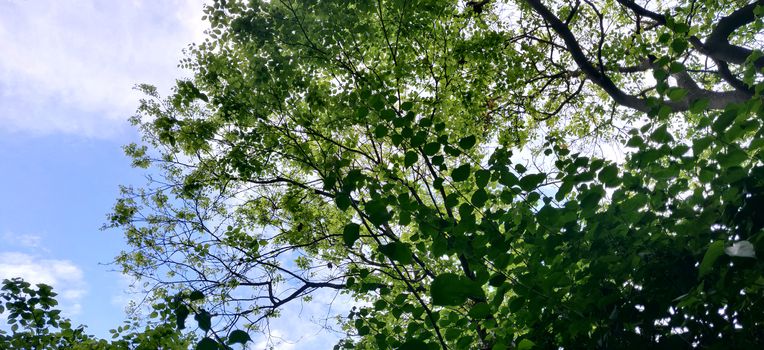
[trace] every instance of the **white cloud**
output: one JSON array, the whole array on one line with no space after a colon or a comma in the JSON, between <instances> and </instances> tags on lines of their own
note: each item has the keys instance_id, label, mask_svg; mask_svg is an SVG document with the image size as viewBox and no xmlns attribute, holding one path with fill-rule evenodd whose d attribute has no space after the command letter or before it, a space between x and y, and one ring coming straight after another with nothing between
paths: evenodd
<instances>
[{"instance_id":1,"label":"white cloud","mask_svg":"<svg viewBox=\"0 0 764 350\"><path fill-rule=\"evenodd\" d=\"M53 286L53 291L59 294L57 298L61 310L69 316L78 314L81 310L81 302L87 291L83 273L81 269L69 260L46 259L28 254L15 252L0 252L0 280L20 277L33 284L42 283Z\"/></svg>"},{"instance_id":2,"label":"white cloud","mask_svg":"<svg viewBox=\"0 0 764 350\"><path fill-rule=\"evenodd\" d=\"M338 293L336 290L322 289L311 294L313 301L305 302L301 300L294 300L281 308L280 317L269 320L264 335L257 336L253 335L256 345L251 349L264 349L272 347L276 350L286 350L298 348L303 349L328 349L335 345L343 335L337 333L340 327L336 323L335 316L339 315L346 316L352 307L360 304L347 295Z\"/></svg>"},{"instance_id":3,"label":"white cloud","mask_svg":"<svg viewBox=\"0 0 764 350\"><path fill-rule=\"evenodd\" d=\"M119 278L117 282L120 288L119 292L111 297L111 304L118 307L127 312L144 311L149 310L148 306L146 306L146 310L135 310L134 307L140 303L144 298L146 294L136 287L140 285L139 281L135 278L131 276L123 274L119 274Z\"/></svg>"},{"instance_id":4,"label":"white cloud","mask_svg":"<svg viewBox=\"0 0 764 350\"><path fill-rule=\"evenodd\" d=\"M182 73L177 67L183 49L192 42L203 39L202 0L184 0L150 1L146 0L118 1L85 0L73 1L0 1L0 70L0 129L41 133L53 133L60 132L91 136L109 136L118 132L135 109L140 95L131 88L138 83L153 83L166 90Z\"/></svg>"},{"instance_id":5,"label":"white cloud","mask_svg":"<svg viewBox=\"0 0 764 350\"><path fill-rule=\"evenodd\" d=\"M2 239L6 246L13 246L27 248L46 250L42 245L42 237L38 235L32 234L19 234L7 231L2 234Z\"/></svg>"}]
</instances>

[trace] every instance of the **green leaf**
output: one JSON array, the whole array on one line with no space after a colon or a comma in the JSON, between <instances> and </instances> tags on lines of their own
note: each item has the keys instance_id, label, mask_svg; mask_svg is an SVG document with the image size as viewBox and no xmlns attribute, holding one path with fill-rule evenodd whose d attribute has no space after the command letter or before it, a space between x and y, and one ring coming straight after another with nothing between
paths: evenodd
<instances>
[{"instance_id":1,"label":"green leaf","mask_svg":"<svg viewBox=\"0 0 764 350\"><path fill-rule=\"evenodd\" d=\"M749 159L749 155L736 144L730 144L726 153L719 155L719 163L722 167L727 168L740 165L745 161Z\"/></svg>"},{"instance_id":2,"label":"green leaf","mask_svg":"<svg viewBox=\"0 0 764 350\"><path fill-rule=\"evenodd\" d=\"M405 154L404 161L404 165L405 167L409 167L416 163L418 159L418 156L416 152L412 151L407 151Z\"/></svg>"},{"instance_id":3,"label":"green leaf","mask_svg":"<svg viewBox=\"0 0 764 350\"><path fill-rule=\"evenodd\" d=\"M380 125L376 126L373 132L375 137L378 139L380 139L387 135L388 133L388 128L384 125Z\"/></svg>"},{"instance_id":4,"label":"green leaf","mask_svg":"<svg viewBox=\"0 0 764 350\"><path fill-rule=\"evenodd\" d=\"M505 186L510 187L511 187L519 183L519 181L517 177L512 173L508 171L502 171L498 182Z\"/></svg>"},{"instance_id":5,"label":"green leaf","mask_svg":"<svg viewBox=\"0 0 764 350\"><path fill-rule=\"evenodd\" d=\"M210 338L206 337L204 338L196 344L196 350L218 350L219 346L217 342Z\"/></svg>"},{"instance_id":6,"label":"green leaf","mask_svg":"<svg viewBox=\"0 0 764 350\"><path fill-rule=\"evenodd\" d=\"M536 344L532 341L526 338L527 339L523 339L518 343L517 348L519 350L528 350L533 348Z\"/></svg>"},{"instance_id":7,"label":"green leaf","mask_svg":"<svg viewBox=\"0 0 764 350\"><path fill-rule=\"evenodd\" d=\"M613 187L619 183L618 173L618 169L616 165L611 164L606 166L600 171L598 175L598 179L609 187Z\"/></svg>"},{"instance_id":8,"label":"green leaf","mask_svg":"<svg viewBox=\"0 0 764 350\"><path fill-rule=\"evenodd\" d=\"M579 200L581 207L586 210L595 208L599 202L602 198L602 194L598 191L594 191L590 190L590 191L582 193Z\"/></svg>"},{"instance_id":9,"label":"green leaf","mask_svg":"<svg viewBox=\"0 0 764 350\"><path fill-rule=\"evenodd\" d=\"M673 141L673 139L672 135L668 132L666 123L660 126L650 135L650 139L655 142L660 143L667 143Z\"/></svg>"},{"instance_id":10,"label":"green leaf","mask_svg":"<svg viewBox=\"0 0 764 350\"><path fill-rule=\"evenodd\" d=\"M440 149L440 143L436 142L431 142L424 145L423 150L426 155L431 156L437 154Z\"/></svg>"},{"instance_id":11,"label":"green leaf","mask_svg":"<svg viewBox=\"0 0 764 350\"><path fill-rule=\"evenodd\" d=\"M482 302L474 305L470 310L468 314L471 318L476 319L484 319L490 315L491 314L491 310L488 304Z\"/></svg>"},{"instance_id":12,"label":"green leaf","mask_svg":"<svg viewBox=\"0 0 764 350\"><path fill-rule=\"evenodd\" d=\"M387 206L384 200L380 199L375 199L377 200L372 200L366 203L364 207L366 213L369 217L371 222L376 225L381 225L387 222L391 218L391 214L387 211Z\"/></svg>"},{"instance_id":13,"label":"green leaf","mask_svg":"<svg viewBox=\"0 0 764 350\"><path fill-rule=\"evenodd\" d=\"M686 68L683 63L677 62L672 62L670 65L669 71L673 74L674 73L678 73L686 70Z\"/></svg>"},{"instance_id":14,"label":"green leaf","mask_svg":"<svg viewBox=\"0 0 764 350\"><path fill-rule=\"evenodd\" d=\"M465 181L469 178L470 172L470 165L468 164L464 164L454 169L451 173L452 180L455 182L460 182Z\"/></svg>"},{"instance_id":15,"label":"green leaf","mask_svg":"<svg viewBox=\"0 0 764 350\"><path fill-rule=\"evenodd\" d=\"M672 29L676 32L678 33L682 33L683 34L689 32L690 28L688 24L680 22L679 23L675 23Z\"/></svg>"},{"instance_id":16,"label":"green leaf","mask_svg":"<svg viewBox=\"0 0 764 350\"><path fill-rule=\"evenodd\" d=\"M349 223L344 227L343 234L343 240L346 246L351 247L360 237L360 225L353 223Z\"/></svg>"},{"instance_id":17,"label":"green leaf","mask_svg":"<svg viewBox=\"0 0 764 350\"><path fill-rule=\"evenodd\" d=\"M476 137L473 135L471 135L460 139L458 143L459 143L459 145L462 149L467 150L473 147L476 143Z\"/></svg>"},{"instance_id":18,"label":"green leaf","mask_svg":"<svg viewBox=\"0 0 764 350\"><path fill-rule=\"evenodd\" d=\"M338 193L335 197L335 202L338 208L343 211L347 210L351 205L352 201L350 196L344 193Z\"/></svg>"},{"instance_id":19,"label":"green leaf","mask_svg":"<svg viewBox=\"0 0 764 350\"><path fill-rule=\"evenodd\" d=\"M712 271L713 266L716 261L720 256L724 255L724 241L716 241L710 244L701 262L699 268L699 277L703 277Z\"/></svg>"},{"instance_id":20,"label":"green leaf","mask_svg":"<svg viewBox=\"0 0 764 350\"><path fill-rule=\"evenodd\" d=\"M401 104L401 109L405 111L408 111L412 109L414 105L411 101L406 101Z\"/></svg>"},{"instance_id":21,"label":"green leaf","mask_svg":"<svg viewBox=\"0 0 764 350\"><path fill-rule=\"evenodd\" d=\"M236 343L243 344L244 344L249 341L251 341L251 339L247 332L246 332L242 330L233 330L228 337L228 345Z\"/></svg>"},{"instance_id":22,"label":"green leaf","mask_svg":"<svg viewBox=\"0 0 764 350\"><path fill-rule=\"evenodd\" d=\"M196 301L204 299L204 295L201 291L195 290L190 293L189 298L192 301Z\"/></svg>"},{"instance_id":23,"label":"green leaf","mask_svg":"<svg viewBox=\"0 0 764 350\"><path fill-rule=\"evenodd\" d=\"M484 294L479 285L465 277L451 273L442 273L433 280L430 290L433 304L440 306L456 306L464 304L470 297L480 298L484 298Z\"/></svg>"},{"instance_id":24,"label":"green leaf","mask_svg":"<svg viewBox=\"0 0 764 350\"><path fill-rule=\"evenodd\" d=\"M490 179L491 175L490 171L482 169L475 171L475 182L477 187L482 188L486 187Z\"/></svg>"},{"instance_id":25,"label":"green leaf","mask_svg":"<svg viewBox=\"0 0 764 350\"><path fill-rule=\"evenodd\" d=\"M667 95L671 101L679 101L683 99L687 94L689 92L685 89L679 88L671 88L667 90Z\"/></svg>"},{"instance_id":26,"label":"green leaf","mask_svg":"<svg viewBox=\"0 0 764 350\"><path fill-rule=\"evenodd\" d=\"M383 110L385 106L385 102L383 98L381 96L377 95L373 95L369 101L372 108L378 111L379 111Z\"/></svg>"},{"instance_id":27,"label":"green leaf","mask_svg":"<svg viewBox=\"0 0 764 350\"><path fill-rule=\"evenodd\" d=\"M498 287L502 285L507 279L507 277L502 273L495 273L489 280L489 285L494 287Z\"/></svg>"},{"instance_id":28,"label":"green leaf","mask_svg":"<svg viewBox=\"0 0 764 350\"><path fill-rule=\"evenodd\" d=\"M187 307L183 304L179 304L177 308L175 309L176 321L176 325L177 329L181 329L179 330L185 329L185 321L190 313Z\"/></svg>"},{"instance_id":29,"label":"green leaf","mask_svg":"<svg viewBox=\"0 0 764 350\"><path fill-rule=\"evenodd\" d=\"M707 109L711 101L707 98L704 98L693 101L690 107L690 112L697 114L702 112Z\"/></svg>"},{"instance_id":30,"label":"green leaf","mask_svg":"<svg viewBox=\"0 0 764 350\"><path fill-rule=\"evenodd\" d=\"M444 152L449 155L453 157L456 157L460 155L461 153L461 151L459 149L452 147L449 145L445 145L443 148Z\"/></svg>"},{"instance_id":31,"label":"green leaf","mask_svg":"<svg viewBox=\"0 0 764 350\"><path fill-rule=\"evenodd\" d=\"M670 47L673 52L677 54L682 54L688 47L688 43L686 39L682 38L676 38L671 42Z\"/></svg>"},{"instance_id":32,"label":"green leaf","mask_svg":"<svg viewBox=\"0 0 764 350\"><path fill-rule=\"evenodd\" d=\"M472 194L471 200L472 204L479 208L484 206L484 205L488 199L488 195L486 191L481 188L476 191Z\"/></svg>"},{"instance_id":33,"label":"green leaf","mask_svg":"<svg viewBox=\"0 0 764 350\"><path fill-rule=\"evenodd\" d=\"M635 135L630 138L626 144L626 146L630 147L637 148L644 146L644 141L639 135Z\"/></svg>"},{"instance_id":34,"label":"green leaf","mask_svg":"<svg viewBox=\"0 0 764 350\"><path fill-rule=\"evenodd\" d=\"M401 350L424 350L429 348L426 343L421 340L417 339L409 339L403 343L398 349Z\"/></svg>"},{"instance_id":35,"label":"green leaf","mask_svg":"<svg viewBox=\"0 0 764 350\"><path fill-rule=\"evenodd\" d=\"M719 134L723 133L726 128L730 126L737 117L737 110L733 109L727 109L721 113L712 124L711 127L712 130Z\"/></svg>"},{"instance_id":36,"label":"green leaf","mask_svg":"<svg viewBox=\"0 0 764 350\"><path fill-rule=\"evenodd\" d=\"M210 330L211 328L211 316L207 311L203 310L202 310L195 314L194 320L195 319L197 321L199 328L206 332Z\"/></svg>"},{"instance_id":37,"label":"green leaf","mask_svg":"<svg viewBox=\"0 0 764 350\"><path fill-rule=\"evenodd\" d=\"M395 261L399 262L403 264L409 264L413 262L413 259L411 250L407 244L400 242L392 242L385 245L380 246L379 249L380 252L389 258Z\"/></svg>"},{"instance_id":38,"label":"green leaf","mask_svg":"<svg viewBox=\"0 0 764 350\"><path fill-rule=\"evenodd\" d=\"M692 151L693 149L693 155L697 157L698 156L704 151L708 148L713 140L713 136L706 136L698 138L697 138L693 140Z\"/></svg>"},{"instance_id":39,"label":"green leaf","mask_svg":"<svg viewBox=\"0 0 764 350\"><path fill-rule=\"evenodd\" d=\"M543 182L546 178L546 174L542 173L538 173L536 174L532 174L524 176L519 180L519 184L522 189L527 192L533 190Z\"/></svg>"}]
</instances>

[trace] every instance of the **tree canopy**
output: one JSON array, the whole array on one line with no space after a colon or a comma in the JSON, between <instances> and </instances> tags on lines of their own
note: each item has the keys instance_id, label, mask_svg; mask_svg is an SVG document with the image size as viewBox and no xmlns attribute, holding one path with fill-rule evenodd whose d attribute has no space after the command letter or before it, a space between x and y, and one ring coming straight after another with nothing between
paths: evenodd
<instances>
[{"instance_id":1,"label":"tree canopy","mask_svg":"<svg viewBox=\"0 0 764 350\"><path fill-rule=\"evenodd\" d=\"M5 317L9 329L0 329L0 349L23 349L46 350L64 349L85 350L177 350L189 349L193 342L193 335L183 335L176 328L175 324L168 321L175 318L174 308L167 304L156 304L150 320L142 320L137 317L127 320L123 325L111 330L112 340L99 339L86 333L86 326L73 327L71 320L61 316L61 311L55 308L58 303L52 287L45 284L34 285L19 278L3 279L0 291L0 311Z\"/></svg>"},{"instance_id":2,"label":"tree canopy","mask_svg":"<svg viewBox=\"0 0 764 350\"><path fill-rule=\"evenodd\" d=\"M126 272L141 279L156 296L174 296L177 325L182 329L190 315L203 335L199 348L247 341L288 303L307 298L317 290L335 290L357 300L356 308L340 318L347 335L336 347L366 349L751 348L764 342L764 277L760 257L764 252L764 161L762 20L764 1L600 1L484 0L478 1L406 0L313 1L309 0L217 1L206 8L204 18L211 24L206 41L190 47L181 65L194 73L193 79L179 81L173 95L163 99L149 84L140 87L147 95L133 121L142 131L145 143L125 147L137 167L151 167L160 174L142 188L124 188L106 226L122 229L131 248L116 258ZM622 149L618 157L603 149Z\"/></svg>"}]
</instances>

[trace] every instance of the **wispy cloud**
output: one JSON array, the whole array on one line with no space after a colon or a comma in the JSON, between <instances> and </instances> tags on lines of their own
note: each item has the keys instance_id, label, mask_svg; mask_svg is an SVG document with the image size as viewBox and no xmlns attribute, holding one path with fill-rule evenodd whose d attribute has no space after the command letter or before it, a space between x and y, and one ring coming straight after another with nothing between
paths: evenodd
<instances>
[{"instance_id":1,"label":"wispy cloud","mask_svg":"<svg viewBox=\"0 0 764 350\"><path fill-rule=\"evenodd\" d=\"M6 231L0 236L7 247L11 246L14 247L27 248L34 249L47 250L42 244L43 239L42 236L34 234L20 234L12 232Z\"/></svg>"},{"instance_id":2,"label":"wispy cloud","mask_svg":"<svg viewBox=\"0 0 764 350\"><path fill-rule=\"evenodd\" d=\"M346 316L352 307L359 304L349 296L333 290L319 290L311 294L313 300L309 302L295 300L285 305L281 310L281 316L269 321L265 330L265 334L255 337L255 349L267 348L271 346L278 350L286 350L296 348L304 348L327 349L335 345L342 336L338 332L340 328L334 317L338 315Z\"/></svg>"},{"instance_id":3,"label":"wispy cloud","mask_svg":"<svg viewBox=\"0 0 764 350\"><path fill-rule=\"evenodd\" d=\"M200 41L203 36L202 0L184 0L150 1L146 0L116 1L85 0L73 1L0 1L0 68L0 129L38 133L67 133L91 136L109 136L125 125L125 121L134 111L140 95L131 88L138 83L152 83L167 89L181 73L176 66L182 55L181 51L190 43Z\"/></svg>"},{"instance_id":4,"label":"wispy cloud","mask_svg":"<svg viewBox=\"0 0 764 350\"><path fill-rule=\"evenodd\" d=\"M58 294L58 298L62 311L70 316L78 314L82 307L81 302L87 291L83 272L79 267L69 260L44 259L33 255L16 252L0 252L0 279L7 279L19 277L33 284L40 283L51 285Z\"/></svg>"}]
</instances>

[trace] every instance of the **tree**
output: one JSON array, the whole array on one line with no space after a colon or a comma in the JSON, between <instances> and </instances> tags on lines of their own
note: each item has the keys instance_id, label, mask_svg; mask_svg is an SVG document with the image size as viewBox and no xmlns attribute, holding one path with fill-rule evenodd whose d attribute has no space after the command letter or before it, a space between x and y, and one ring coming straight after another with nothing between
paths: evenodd
<instances>
[{"instance_id":1,"label":"tree","mask_svg":"<svg viewBox=\"0 0 764 350\"><path fill-rule=\"evenodd\" d=\"M199 328L219 343L242 329L257 330L285 304L323 288L346 293L362 303L343 319L348 335L338 348L518 348L751 347L762 342L762 218L756 214L764 203L762 73L761 32L762 1L686 1L646 5L632 1L367 1L298 1L217 1L205 10L211 27L207 41L192 47L182 65L196 73L193 80L179 81L172 97L163 100L151 86L140 86L147 96L133 121L143 131L145 144L125 147L137 167L155 166L163 176L143 188L124 188L108 224L123 230L132 249L116 258L126 272L143 279L159 296L181 292L181 300L194 300ZM620 145L628 149L624 159L606 159L596 146Z\"/></svg>"},{"instance_id":2,"label":"tree","mask_svg":"<svg viewBox=\"0 0 764 350\"><path fill-rule=\"evenodd\" d=\"M41 284L34 286L19 278L4 279L0 291L0 313L7 313L7 320L10 330L0 330L0 349L33 349L37 350L50 349L97 350L127 350L186 349L190 347L192 338L177 331L174 323L165 322L174 317L173 310L159 305L155 307L163 316L160 320L147 322L141 330L141 321L135 317L112 331L114 339L110 341L99 339L85 333L85 325L73 328L70 320L60 316L61 311L54 308L58 303L55 298L56 294L49 285Z\"/></svg>"}]
</instances>

